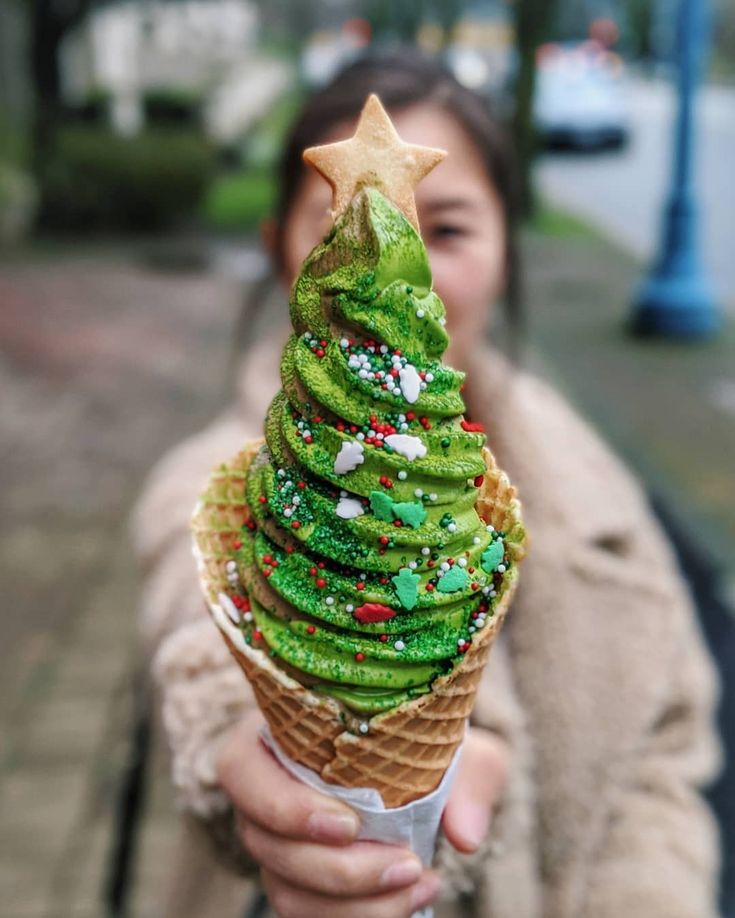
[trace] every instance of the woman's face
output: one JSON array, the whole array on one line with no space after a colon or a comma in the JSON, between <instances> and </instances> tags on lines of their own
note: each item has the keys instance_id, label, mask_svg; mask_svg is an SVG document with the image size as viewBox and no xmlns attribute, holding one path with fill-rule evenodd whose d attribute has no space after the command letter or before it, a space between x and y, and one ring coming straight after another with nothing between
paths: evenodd
<instances>
[{"instance_id":1,"label":"woman's face","mask_svg":"<svg viewBox=\"0 0 735 918\"><path fill-rule=\"evenodd\" d=\"M458 122L447 111L428 105L416 105L391 116L397 130L404 141L446 149L449 155L420 182L416 190L416 202L422 237L427 247L434 280L434 288L445 304L455 364L460 366L462 355L470 350L484 334L490 307L502 290L504 283L505 234L502 207L496 191L489 181L479 153ZM327 212L331 203L331 186L313 170L309 169L284 228L285 276L282 280L290 286L306 256L328 231L331 222ZM346 122L321 141L328 143L351 136L354 131L354 122Z\"/></svg>"}]
</instances>

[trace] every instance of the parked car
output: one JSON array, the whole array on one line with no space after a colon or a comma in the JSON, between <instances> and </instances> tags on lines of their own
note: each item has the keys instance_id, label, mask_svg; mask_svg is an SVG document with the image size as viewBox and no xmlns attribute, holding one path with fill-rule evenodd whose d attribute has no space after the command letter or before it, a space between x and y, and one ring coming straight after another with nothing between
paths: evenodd
<instances>
[{"instance_id":1,"label":"parked car","mask_svg":"<svg viewBox=\"0 0 735 918\"><path fill-rule=\"evenodd\" d=\"M534 114L535 123L545 146L549 148L567 148L585 150L623 147L629 139L629 121L624 66L621 58L595 41L586 41L579 43L547 44L539 48Z\"/></svg>"}]
</instances>

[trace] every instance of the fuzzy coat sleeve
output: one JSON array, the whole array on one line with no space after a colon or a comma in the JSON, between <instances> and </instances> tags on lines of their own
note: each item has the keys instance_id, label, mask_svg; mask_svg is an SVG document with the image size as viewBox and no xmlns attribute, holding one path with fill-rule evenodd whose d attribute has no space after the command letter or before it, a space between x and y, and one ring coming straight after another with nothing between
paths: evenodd
<instances>
[{"instance_id":1,"label":"fuzzy coat sleeve","mask_svg":"<svg viewBox=\"0 0 735 918\"><path fill-rule=\"evenodd\" d=\"M657 918L714 918L718 913L715 898L719 845L713 816L701 795L702 788L717 774L721 751L712 725L717 691L713 667L705 649L692 602L656 526L647 525L646 540L670 587L663 602L675 639L658 711L638 750L621 777L610 806L608 829L599 851L593 857L582 914L603 918L615 918L626 914Z\"/></svg>"}]
</instances>

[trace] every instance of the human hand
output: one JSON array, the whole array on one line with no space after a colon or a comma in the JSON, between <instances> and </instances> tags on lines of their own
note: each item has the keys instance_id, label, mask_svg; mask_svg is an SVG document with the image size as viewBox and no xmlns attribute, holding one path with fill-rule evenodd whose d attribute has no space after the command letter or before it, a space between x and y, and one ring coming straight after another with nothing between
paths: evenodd
<instances>
[{"instance_id":1,"label":"human hand","mask_svg":"<svg viewBox=\"0 0 735 918\"><path fill-rule=\"evenodd\" d=\"M257 710L250 712L232 732L219 759L219 780L236 807L241 837L247 850L261 867L263 884L272 905L281 918L353 918L402 918L429 903L438 891L438 877L423 868L414 854L401 846L355 841L359 826L358 816L346 804L311 789L294 778L280 766L257 737L263 718ZM474 850L486 831L499 780L488 782L488 772L499 755L497 747L470 732L463 755L457 780L444 816L445 831L450 841L463 851ZM487 782L494 788L491 801L483 791Z\"/></svg>"}]
</instances>

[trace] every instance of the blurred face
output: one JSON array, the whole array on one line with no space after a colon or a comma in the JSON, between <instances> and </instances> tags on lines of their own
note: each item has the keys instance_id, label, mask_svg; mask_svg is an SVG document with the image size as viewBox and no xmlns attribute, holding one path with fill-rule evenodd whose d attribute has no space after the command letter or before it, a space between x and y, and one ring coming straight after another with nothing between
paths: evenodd
<instances>
[{"instance_id":1,"label":"blurred face","mask_svg":"<svg viewBox=\"0 0 735 918\"><path fill-rule=\"evenodd\" d=\"M391 115L400 137L408 142L446 149L449 155L416 187L416 202L422 237L427 247L434 280L434 288L445 304L448 328L452 341L448 360L461 367L462 357L484 334L490 307L502 290L504 283L505 234L501 203L487 176L480 155L460 124L447 112L429 105L417 105ZM327 232L331 222L327 212L331 204L331 186L313 170L309 169L284 228L286 275L282 280L289 286L298 273L302 261ZM321 141L326 144L351 136L354 131L354 122L346 122Z\"/></svg>"}]
</instances>

